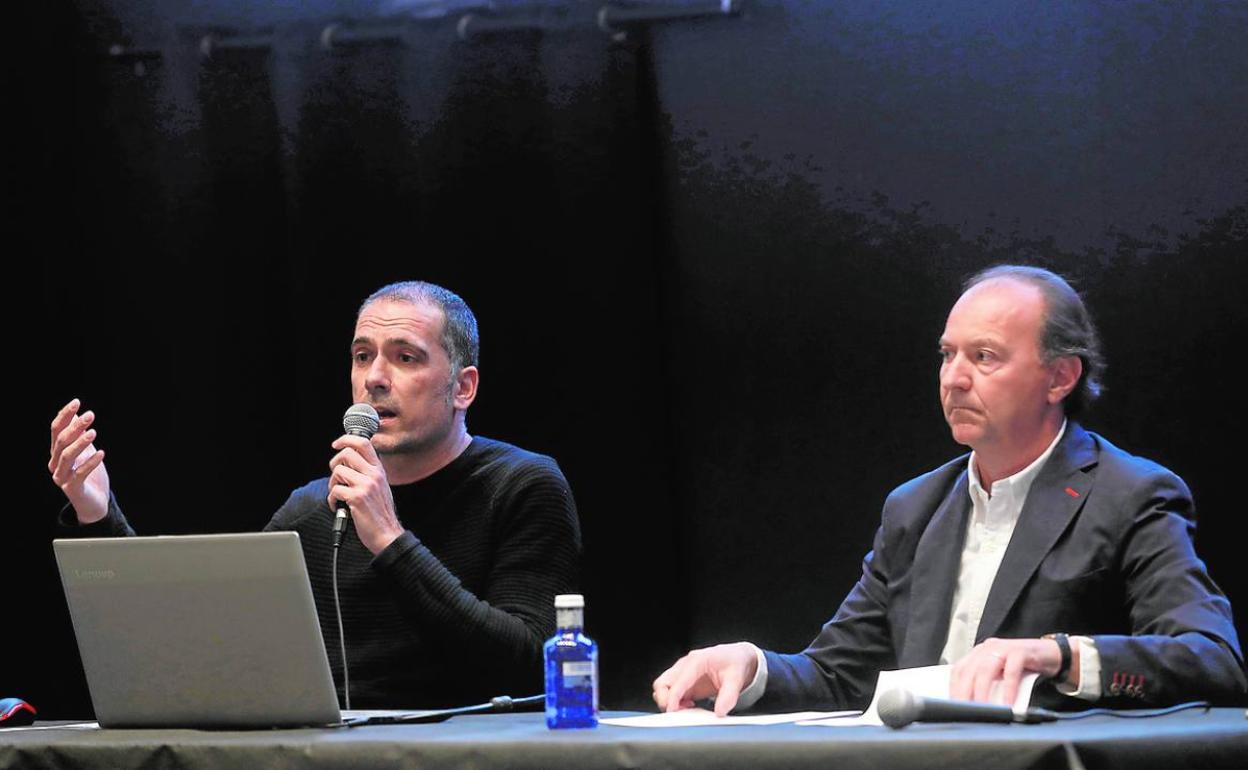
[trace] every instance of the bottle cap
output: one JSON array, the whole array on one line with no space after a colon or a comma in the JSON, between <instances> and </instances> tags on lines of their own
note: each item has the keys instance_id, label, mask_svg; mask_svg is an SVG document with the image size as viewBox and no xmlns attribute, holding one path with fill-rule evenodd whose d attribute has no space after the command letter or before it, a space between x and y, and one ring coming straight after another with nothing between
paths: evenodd
<instances>
[{"instance_id":1,"label":"bottle cap","mask_svg":"<svg viewBox=\"0 0 1248 770\"><path fill-rule=\"evenodd\" d=\"M582 594L564 594L555 596L555 609L580 609L584 607L584 599Z\"/></svg>"}]
</instances>

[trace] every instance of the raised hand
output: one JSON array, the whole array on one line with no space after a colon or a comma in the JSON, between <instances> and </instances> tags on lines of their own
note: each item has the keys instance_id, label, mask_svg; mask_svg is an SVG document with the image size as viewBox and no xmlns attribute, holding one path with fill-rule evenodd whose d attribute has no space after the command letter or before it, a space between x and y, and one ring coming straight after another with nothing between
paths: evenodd
<instances>
[{"instance_id":1,"label":"raised hand","mask_svg":"<svg viewBox=\"0 0 1248 770\"><path fill-rule=\"evenodd\" d=\"M79 524L89 524L103 519L107 514L110 489L108 474L103 463L105 453L94 446L97 435L94 427L95 415L91 410L79 415L81 401L76 398L65 405L57 414L51 424L51 444L48 468L53 480L64 493L75 510Z\"/></svg>"}]
</instances>

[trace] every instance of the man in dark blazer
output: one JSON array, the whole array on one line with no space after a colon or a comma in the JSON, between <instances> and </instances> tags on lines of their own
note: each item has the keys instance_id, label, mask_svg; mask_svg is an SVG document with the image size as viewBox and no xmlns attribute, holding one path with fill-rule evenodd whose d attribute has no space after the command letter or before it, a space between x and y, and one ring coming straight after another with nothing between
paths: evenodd
<instances>
[{"instance_id":1,"label":"man in dark blazer","mask_svg":"<svg viewBox=\"0 0 1248 770\"><path fill-rule=\"evenodd\" d=\"M1096 332L1081 299L1062 278L1046 270L1003 265L974 276L953 308L940 341L942 407L954 438L974 451L895 489L884 505L882 522L857 584L808 649L794 655L777 654L744 642L691 651L654 681L654 697L660 708L673 711L713 697L717 714L754 705L770 710L864 708L871 698L879 670L952 663L951 697L986 701L995 685L1011 703L1025 673L1036 672L1054 687L1036 689L1048 705L1145 706L1201 698L1220 703L1243 702L1248 685L1229 603L1210 578L1193 548L1194 510L1189 490L1179 477L1152 462L1128 454L1074 421L1098 394L1102 364Z\"/></svg>"}]
</instances>

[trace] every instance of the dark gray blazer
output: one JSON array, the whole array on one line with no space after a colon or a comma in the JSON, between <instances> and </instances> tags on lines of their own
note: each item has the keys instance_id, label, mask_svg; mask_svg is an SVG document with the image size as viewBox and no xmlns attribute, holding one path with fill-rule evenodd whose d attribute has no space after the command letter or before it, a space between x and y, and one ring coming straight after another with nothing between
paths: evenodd
<instances>
[{"instance_id":1,"label":"dark gray blazer","mask_svg":"<svg viewBox=\"0 0 1248 770\"><path fill-rule=\"evenodd\" d=\"M990 592L976 638L1032 638L1057 631L1094 637L1101 660L1101 705L1116 707L1152 706L1202 698L1221 703L1243 703L1248 685L1229 602L1210 578L1193 548L1195 517L1191 494L1182 480L1158 464L1130 455L1072 422L1032 486ZM864 558L862 576L833 617L804 652L788 655L767 652L768 682L759 709L864 708L872 696L878 670L936 664L947 637L953 596L970 509L966 454L895 489L887 499L871 553ZM1089 705L1038 686L1039 703L1077 708Z\"/></svg>"}]
</instances>

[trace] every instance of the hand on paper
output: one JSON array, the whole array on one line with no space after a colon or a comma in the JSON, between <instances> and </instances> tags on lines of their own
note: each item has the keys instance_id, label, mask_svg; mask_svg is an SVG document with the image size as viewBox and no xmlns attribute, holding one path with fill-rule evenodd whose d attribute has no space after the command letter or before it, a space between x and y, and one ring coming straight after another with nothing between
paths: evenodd
<instances>
[{"instance_id":1,"label":"hand on paper","mask_svg":"<svg viewBox=\"0 0 1248 770\"><path fill-rule=\"evenodd\" d=\"M1056 641L1049 639L1006 639L990 638L976 646L965 656L954 664L950 676L950 698L957 700L989 701L994 683L1001 682L1002 703L1014 704L1023 675L1032 672L1045 676L1054 676L1061 664L1061 653Z\"/></svg>"},{"instance_id":2,"label":"hand on paper","mask_svg":"<svg viewBox=\"0 0 1248 770\"><path fill-rule=\"evenodd\" d=\"M659 676L653 683L653 698L660 709L669 712L693 707L696 700L715 697L715 715L722 716L728 714L736 704L741 691L753 680L757 670L757 654L755 646L745 641L691 651Z\"/></svg>"}]
</instances>

